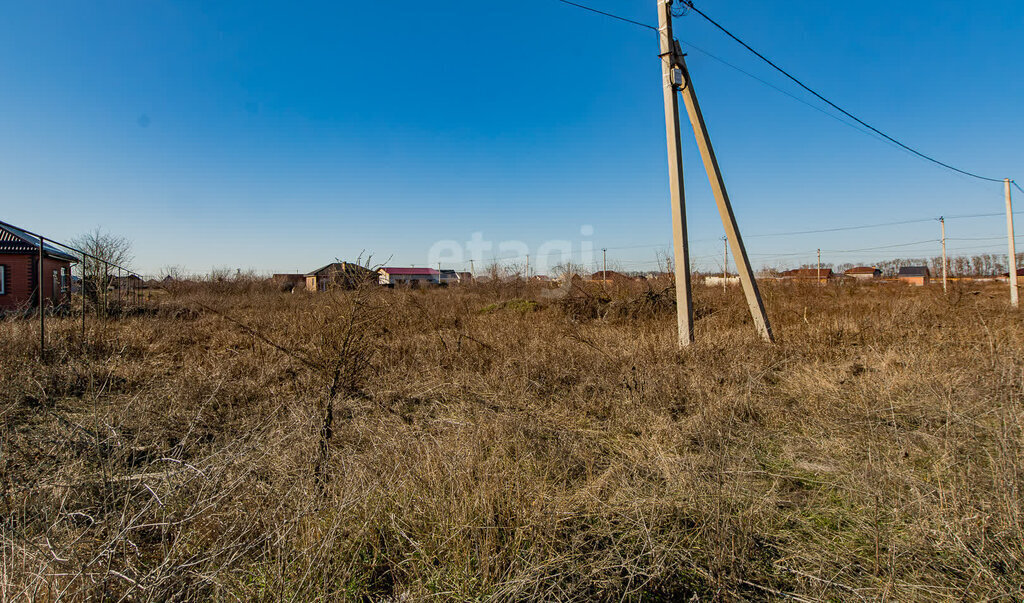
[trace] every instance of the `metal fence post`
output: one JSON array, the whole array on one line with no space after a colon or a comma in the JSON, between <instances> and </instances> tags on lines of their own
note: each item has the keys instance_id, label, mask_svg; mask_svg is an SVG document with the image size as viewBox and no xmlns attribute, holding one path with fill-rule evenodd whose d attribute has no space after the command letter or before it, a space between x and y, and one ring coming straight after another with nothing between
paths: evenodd
<instances>
[{"instance_id":1,"label":"metal fence post","mask_svg":"<svg viewBox=\"0 0 1024 603\"><path fill-rule=\"evenodd\" d=\"M85 346L86 316L86 289L85 285L86 281L86 254L82 252L83 259L82 268L82 274L80 286L80 293L82 297L82 311L81 332L83 344Z\"/></svg>"},{"instance_id":2,"label":"metal fence post","mask_svg":"<svg viewBox=\"0 0 1024 603\"><path fill-rule=\"evenodd\" d=\"M37 285L40 320L40 359L45 360L45 299L43 286L44 282L44 247L45 239L39 236L38 271L38 281Z\"/></svg>"}]
</instances>

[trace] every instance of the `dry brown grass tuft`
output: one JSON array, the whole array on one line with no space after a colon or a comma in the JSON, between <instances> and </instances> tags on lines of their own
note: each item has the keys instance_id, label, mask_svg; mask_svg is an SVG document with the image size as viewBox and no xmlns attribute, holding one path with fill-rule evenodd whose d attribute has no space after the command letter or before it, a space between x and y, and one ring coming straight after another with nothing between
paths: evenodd
<instances>
[{"instance_id":1,"label":"dry brown grass tuft","mask_svg":"<svg viewBox=\"0 0 1024 603\"><path fill-rule=\"evenodd\" d=\"M196 283L162 297L158 308L90 322L84 342L75 319L53 320L50 361L38 362L36 323L16 319L0 324L2 556L0 599L231 600L606 599L1021 599L1024 580L1021 395L1024 384L1024 327L999 290L963 288L946 297L936 290L895 287L768 287L764 295L780 341L774 348L758 342L738 290L698 289L697 346L677 352L671 289L553 291L520 282L426 291L384 290L293 295L256 284Z\"/></svg>"}]
</instances>

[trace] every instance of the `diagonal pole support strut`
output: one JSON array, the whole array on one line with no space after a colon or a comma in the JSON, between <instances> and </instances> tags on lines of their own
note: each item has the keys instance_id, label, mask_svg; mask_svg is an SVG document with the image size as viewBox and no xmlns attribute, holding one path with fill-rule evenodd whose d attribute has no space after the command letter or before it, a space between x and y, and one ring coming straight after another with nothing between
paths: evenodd
<instances>
[{"instance_id":1,"label":"diagonal pole support strut","mask_svg":"<svg viewBox=\"0 0 1024 603\"><path fill-rule=\"evenodd\" d=\"M678 43L674 41L677 66L684 72L681 93L696 139L732 252L747 303L756 328L761 338L773 344L774 338L755 277L748 258L714 150L686 64L684 56L678 49Z\"/></svg>"}]
</instances>

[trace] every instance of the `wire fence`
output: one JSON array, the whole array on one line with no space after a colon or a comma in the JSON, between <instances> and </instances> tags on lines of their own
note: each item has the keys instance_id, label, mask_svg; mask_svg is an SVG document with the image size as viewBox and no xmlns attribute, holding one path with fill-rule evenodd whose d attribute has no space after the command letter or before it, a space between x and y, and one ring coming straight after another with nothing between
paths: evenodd
<instances>
[{"instance_id":1,"label":"wire fence","mask_svg":"<svg viewBox=\"0 0 1024 603\"><path fill-rule=\"evenodd\" d=\"M56 272L52 281L50 296L46 295L46 260L68 261L76 255L81 257L82 274L78 289L81 300L80 313L82 342L86 342L86 323L90 293L94 297L93 304L96 316L101 319L109 318L111 301L116 301L119 310L124 302L139 304L143 299L142 292L143 278L130 269L67 244L12 224L0 220L0 228L8 229L34 247L37 255L33 274L35 282L27 301L30 310L33 306L38 314L40 335L39 346L40 359L46 360L46 315L74 311L74 280L71 274L59 278ZM91 282L86 267L89 259L104 272L91 275ZM114 300L109 299L111 295L117 295ZM61 249L71 252L65 255Z\"/></svg>"}]
</instances>

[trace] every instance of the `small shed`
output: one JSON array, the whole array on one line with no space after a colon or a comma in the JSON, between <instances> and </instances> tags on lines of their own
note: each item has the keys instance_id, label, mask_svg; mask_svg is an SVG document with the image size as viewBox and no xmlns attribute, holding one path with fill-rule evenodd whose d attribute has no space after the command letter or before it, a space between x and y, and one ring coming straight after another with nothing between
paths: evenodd
<instances>
[{"instance_id":1,"label":"small shed","mask_svg":"<svg viewBox=\"0 0 1024 603\"><path fill-rule=\"evenodd\" d=\"M902 282L916 286L923 286L928 284L930 277L929 269L925 266L906 266L900 268L896 277Z\"/></svg>"}]
</instances>

